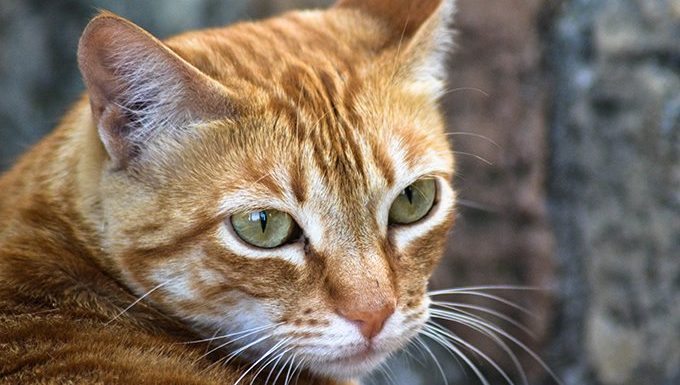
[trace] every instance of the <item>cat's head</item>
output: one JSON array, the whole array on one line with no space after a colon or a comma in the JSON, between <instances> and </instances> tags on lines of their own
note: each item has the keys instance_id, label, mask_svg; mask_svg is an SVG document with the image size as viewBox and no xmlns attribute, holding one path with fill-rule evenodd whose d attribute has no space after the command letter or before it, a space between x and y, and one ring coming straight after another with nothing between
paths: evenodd
<instances>
[{"instance_id":1,"label":"cat's head","mask_svg":"<svg viewBox=\"0 0 680 385\"><path fill-rule=\"evenodd\" d=\"M264 21L189 33L161 42L130 22L110 14L101 14L88 25L79 45L79 62L88 90L93 119L105 155L98 189L101 237L107 265L134 291L208 337L216 336L213 346L225 344L226 351L249 345L241 354L252 357L284 355L280 363L292 358L316 374L349 378L369 371L416 335L428 316L427 282L443 250L446 234L453 220L454 193L449 185L454 168L437 100L444 87L444 59L451 38L447 23L453 12L453 0L346 0L325 11L295 12Z\"/></svg>"}]
</instances>

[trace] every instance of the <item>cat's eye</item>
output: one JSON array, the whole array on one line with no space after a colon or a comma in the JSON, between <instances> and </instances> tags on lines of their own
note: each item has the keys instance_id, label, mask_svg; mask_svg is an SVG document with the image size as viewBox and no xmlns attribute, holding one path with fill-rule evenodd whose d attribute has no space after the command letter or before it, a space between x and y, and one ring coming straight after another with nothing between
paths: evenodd
<instances>
[{"instance_id":1,"label":"cat's eye","mask_svg":"<svg viewBox=\"0 0 680 385\"><path fill-rule=\"evenodd\" d=\"M300 233L300 228L289 214L284 212L272 209L256 211L248 213L231 215L231 223L233 228L236 233L244 242L260 248L275 248L283 245L297 238Z\"/></svg>"},{"instance_id":2,"label":"cat's eye","mask_svg":"<svg viewBox=\"0 0 680 385\"><path fill-rule=\"evenodd\" d=\"M406 187L397 197L392 204L389 213L389 224L410 224L418 221L427 215L433 206L435 201L436 193L436 183L434 179L428 178L423 178Z\"/></svg>"}]
</instances>

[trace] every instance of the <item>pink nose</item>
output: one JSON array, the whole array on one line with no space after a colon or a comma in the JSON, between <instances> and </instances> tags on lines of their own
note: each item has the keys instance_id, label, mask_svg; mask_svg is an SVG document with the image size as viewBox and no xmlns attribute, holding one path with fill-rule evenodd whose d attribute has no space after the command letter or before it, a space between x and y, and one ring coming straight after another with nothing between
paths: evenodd
<instances>
[{"instance_id":1,"label":"pink nose","mask_svg":"<svg viewBox=\"0 0 680 385\"><path fill-rule=\"evenodd\" d=\"M395 307L394 303L390 302L386 302L378 305L364 308L362 307L350 306L352 307L345 306L338 308L337 311L340 315L356 324L363 336L369 340L376 336L382 330L387 319L394 313Z\"/></svg>"}]
</instances>

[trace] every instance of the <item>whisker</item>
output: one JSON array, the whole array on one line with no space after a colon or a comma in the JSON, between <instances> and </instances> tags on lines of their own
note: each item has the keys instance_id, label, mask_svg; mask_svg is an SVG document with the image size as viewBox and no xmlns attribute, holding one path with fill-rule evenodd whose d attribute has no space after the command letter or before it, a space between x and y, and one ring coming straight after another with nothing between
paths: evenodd
<instances>
[{"instance_id":1,"label":"whisker","mask_svg":"<svg viewBox=\"0 0 680 385\"><path fill-rule=\"evenodd\" d=\"M455 291L436 291L428 293L429 296L448 295L468 295L480 297L490 299L504 304L514 308L535 319L539 318L530 311L524 307L502 297L482 292L470 290L457 290Z\"/></svg>"},{"instance_id":2,"label":"whisker","mask_svg":"<svg viewBox=\"0 0 680 385\"><path fill-rule=\"evenodd\" d=\"M508 290L531 291L548 291L552 289L533 286L506 285L482 285L480 286L475 286L454 288L437 290L429 292L430 295L437 294L445 294L461 292L469 291L492 290Z\"/></svg>"},{"instance_id":3,"label":"whisker","mask_svg":"<svg viewBox=\"0 0 680 385\"><path fill-rule=\"evenodd\" d=\"M413 360L419 364L420 366L425 367L425 363L422 361L411 352L410 351L411 348L417 346L414 341L413 339L412 339L407 342L407 346L406 347L403 351L408 357L409 360ZM418 349L423 349L419 347L418 345Z\"/></svg>"},{"instance_id":4,"label":"whisker","mask_svg":"<svg viewBox=\"0 0 680 385\"><path fill-rule=\"evenodd\" d=\"M295 346L293 346L293 343L298 341L301 339L297 338L289 337L289 340L286 344L279 348L279 352L272 354L272 357L265 363L262 366L255 375L250 385L252 384L259 374L261 372L268 366L273 363L273 364L265 381L265 384L268 384L273 372L281 360L286 354L295 349Z\"/></svg>"},{"instance_id":5,"label":"whisker","mask_svg":"<svg viewBox=\"0 0 680 385\"><path fill-rule=\"evenodd\" d=\"M459 309L462 308L466 308L475 310L495 316L511 324L521 330L532 338L537 339L536 335L527 327L516 320L499 312L493 310L485 307L462 303L452 302L446 302L432 301L431 305L463 313L468 315L478 317L474 314Z\"/></svg>"},{"instance_id":6,"label":"whisker","mask_svg":"<svg viewBox=\"0 0 680 385\"><path fill-rule=\"evenodd\" d=\"M464 315L462 315L438 314L433 313L432 317L443 319L448 319L452 321L457 321L461 319L466 319L471 322L480 325L484 328L489 329L512 342L519 347L534 359L558 384L563 385L557 376L541 358L532 350L523 343L513 336L495 325L468 317ZM457 319L450 319L452 318L459 318Z\"/></svg>"},{"instance_id":7,"label":"whisker","mask_svg":"<svg viewBox=\"0 0 680 385\"><path fill-rule=\"evenodd\" d=\"M396 382L390 367L389 366L388 361L383 361L378 365L377 369L381 374L389 383L393 385L397 385L398 383Z\"/></svg>"},{"instance_id":8,"label":"whisker","mask_svg":"<svg viewBox=\"0 0 680 385\"><path fill-rule=\"evenodd\" d=\"M458 155L470 156L484 163L489 166L491 166L495 164L481 156L472 153L461 151L454 150L452 153Z\"/></svg>"},{"instance_id":9,"label":"whisker","mask_svg":"<svg viewBox=\"0 0 680 385\"><path fill-rule=\"evenodd\" d=\"M465 320L456 320L455 322L472 329L480 333L489 338L501 348L508 356L510 358L521 377L523 384L527 385L528 381L524 370L516 355L502 339L494 333L486 329L482 326L476 324ZM433 321L429 321L432 325L445 330L447 329Z\"/></svg>"},{"instance_id":10,"label":"whisker","mask_svg":"<svg viewBox=\"0 0 680 385\"><path fill-rule=\"evenodd\" d=\"M172 278L154 287L138 298L120 312L110 320L105 323L105 326L107 326L124 314L141 301L154 292L160 288L172 282L178 278Z\"/></svg>"},{"instance_id":11,"label":"whisker","mask_svg":"<svg viewBox=\"0 0 680 385\"><path fill-rule=\"evenodd\" d=\"M437 334L426 328L420 331L423 335L431 339L436 342L443 347L450 353L459 357L469 366L478 378L479 378L483 385L490 385L488 381L475 364L461 351L446 340Z\"/></svg>"},{"instance_id":12,"label":"whisker","mask_svg":"<svg viewBox=\"0 0 680 385\"><path fill-rule=\"evenodd\" d=\"M195 361L196 362L197 362L214 352L242 339L246 338L262 330L255 330L247 333L227 342L220 345L212 349L208 352L204 354ZM224 356L217 361L218 362L225 358Z\"/></svg>"},{"instance_id":13,"label":"whisker","mask_svg":"<svg viewBox=\"0 0 680 385\"><path fill-rule=\"evenodd\" d=\"M427 345L419 338L414 339L421 345L430 356L438 369L444 381L445 385L448 385L448 379L441 365L434 354L432 352ZM421 335L423 333L422 329L421 331Z\"/></svg>"},{"instance_id":14,"label":"whisker","mask_svg":"<svg viewBox=\"0 0 680 385\"><path fill-rule=\"evenodd\" d=\"M215 340L227 338L251 332L261 331L279 326L283 324L282 322L276 324L256 327L242 331L232 333L223 335L216 337L217 331L212 337L203 339L195 340L184 342L180 342L180 344L194 344L206 342L210 342Z\"/></svg>"},{"instance_id":15,"label":"whisker","mask_svg":"<svg viewBox=\"0 0 680 385\"><path fill-rule=\"evenodd\" d=\"M241 353L253 346L267 339L272 337L273 335L269 334L261 337L252 342L249 343L237 349L231 353L227 356L220 359L216 362L222 361L225 357L226 359L222 364L223 366L226 365L239 355Z\"/></svg>"},{"instance_id":16,"label":"whisker","mask_svg":"<svg viewBox=\"0 0 680 385\"><path fill-rule=\"evenodd\" d=\"M282 345L286 344L291 338L290 337L286 339L283 339L276 343L273 347L268 350L258 359L254 363L250 365L248 369L243 372L239 378L235 381L233 385L238 385L243 378L253 369L261 362L274 352L279 349Z\"/></svg>"},{"instance_id":17,"label":"whisker","mask_svg":"<svg viewBox=\"0 0 680 385\"><path fill-rule=\"evenodd\" d=\"M466 91L474 91L480 93L485 97L489 97L489 93L479 88L473 87L457 87L459 88L454 88L445 90L442 94L441 96L447 95L455 92Z\"/></svg>"},{"instance_id":18,"label":"whisker","mask_svg":"<svg viewBox=\"0 0 680 385\"><path fill-rule=\"evenodd\" d=\"M483 135L475 133L469 132L464 132L459 131L455 132L449 132L444 135L447 136L466 136L478 138L486 141L491 144L495 147L500 150L502 150L502 148L498 143L491 139Z\"/></svg>"},{"instance_id":19,"label":"whisker","mask_svg":"<svg viewBox=\"0 0 680 385\"><path fill-rule=\"evenodd\" d=\"M294 355L291 358L291 364L288 370L285 378L284 385L289 385L290 380L293 367L295 360L296 354L292 354Z\"/></svg>"},{"instance_id":20,"label":"whisker","mask_svg":"<svg viewBox=\"0 0 680 385\"><path fill-rule=\"evenodd\" d=\"M279 371L274 379L273 384L277 384L279 378L285 369L289 364L293 358L294 354L293 354L286 360L279 370Z\"/></svg>"},{"instance_id":21,"label":"whisker","mask_svg":"<svg viewBox=\"0 0 680 385\"><path fill-rule=\"evenodd\" d=\"M492 359L478 348L463 339L448 331L440 327L438 328L433 325L435 324L426 324L425 327L430 329L428 330L439 335L443 337L449 338L452 342L457 343L462 346L475 353L481 357L489 363L510 385L515 385L514 383L503 369Z\"/></svg>"},{"instance_id":22,"label":"whisker","mask_svg":"<svg viewBox=\"0 0 680 385\"><path fill-rule=\"evenodd\" d=\"M455 200L456 205L466 207L483 211L497 214L501 211L489 205L469 200L459 198Z\"/></svg>"},{"instance_id":23,"label":"whisker","mask_svg":"<svg viewBox=\"0 0 680 385\"><path fill-rule=\"evenodd\" d=\"M305 361L305 360L303 357L301 360L300 358L299 364L294 371L294 374L297 369L297 374L295 377L295 385L297 385L301 374L302 374L303 369L303 365Z\"/></svg>"},{"instance_id":24,"label":"whisker","mask_svg":"<svg viewBox=\"0 0 680 385\"><path fill-rule=\"evenodd\" d=\"M390 374L383 365L382 362L378 367L377 369L381 374L387 381L388 383L392 385L396 385L396 383L395 381Z\"/></svg>"},{"instance_id":25,"label":"whisker","mask_svg":"<svg viewBox=\"0 0 680 385\"><path fill-rule=\"evenodd\" d=\"M455 155L462 155L472 157L484 163L488 166L492 166L495 164L481 156L471 153L463 151L452 150L446 152ZM444 152L438 152L434 154L441 154Z\"/></svg>"},{"instance_id":26,"label":"whisker","mask_svg":"<svg viewBox=\"0 0 680 385\"><path fill-rule=\"evenodd\" d=\"M214 340L219 333L222 329L222 327L218 327L220 328L217 328L211 337L210 341ZM204 354L207 354L211 346L211 342L207 343L205 349ZM190 341L187 343L191 343L194 341ZM224 322L224 319L221 321Z\"/></svg>"},{"instance_id":27,"label":"whisker","mask_svg":"<svg viewBox=\"0 0 680 385\"><path fill-rule=\"evenodd\" d=\"M269 379L270 379L274 371L281 360L285 355L287 353L293 349L291 346L283 351L277 354L272 361L276 360L272 366L265 380L265 385L269 383ZM259 373L258 371L252 381L250 385L252 385L253 382ZM269 363L267 363L260 371L266 367Z\"/></svg>"}]
</instances>

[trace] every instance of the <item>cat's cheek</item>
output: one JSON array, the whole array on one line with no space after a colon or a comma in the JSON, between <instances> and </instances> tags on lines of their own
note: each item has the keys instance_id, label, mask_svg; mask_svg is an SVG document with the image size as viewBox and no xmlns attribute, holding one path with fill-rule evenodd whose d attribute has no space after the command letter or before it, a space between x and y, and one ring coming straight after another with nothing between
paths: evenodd
<instances>
[{"instance_id":1,"label":"cat's cheek","mask_svg":"<svg viewBox=\"0 0 680 385\"><path fill-rule=\"evenodd\" d=\"M216 330L222 333L242 333L251 330L268 330L274 326L272 311L273 306L265 301L256 300L242 293L236 292L232 292L224 295L225 299L219 307L219 312L215 314L201 316L200 312L195 313L190 315L196 326L204 330L207 337L215 333Z\"/></svg>"}]
</instances>

